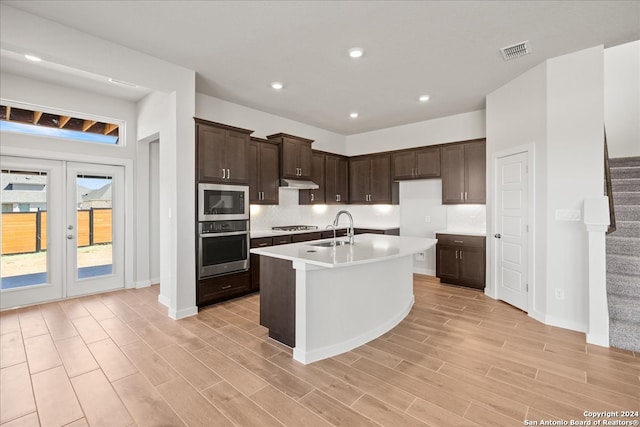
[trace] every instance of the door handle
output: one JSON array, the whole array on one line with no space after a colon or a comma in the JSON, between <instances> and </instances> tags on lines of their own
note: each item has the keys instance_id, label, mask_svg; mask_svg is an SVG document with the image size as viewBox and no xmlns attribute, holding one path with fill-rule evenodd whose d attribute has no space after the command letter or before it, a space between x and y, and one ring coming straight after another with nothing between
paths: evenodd
<instances>
[{"instance_id":1,"label":"door handle","mask_svg":"<svg viewBox=\"0 0 640 427\"><path fill-rule=\"evenodd\" d=\"M498 233L493 236L498 239L502 238L501 237L501 234Z\"/></svg>"}]
</instances>

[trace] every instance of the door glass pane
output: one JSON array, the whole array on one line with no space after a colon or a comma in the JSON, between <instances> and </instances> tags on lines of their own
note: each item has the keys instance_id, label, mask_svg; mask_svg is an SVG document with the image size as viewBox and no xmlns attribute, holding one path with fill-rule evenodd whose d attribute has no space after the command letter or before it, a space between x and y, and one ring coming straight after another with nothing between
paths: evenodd
<instances>
[{"instance_id":1,"label":"door glass pane","mask_svg":"<svg viewBox=\"0 0 640 427\"><path fill-rule=\"evenodd\" d=\"M47 188L48 184L46 172L2 170L1 180L2 202L1 229L1 254L0 289L20 288L47 283Z\"/></svg>"},{"instance_id":2,"label":"door glass pane","mask_svg":"<svg viewBox=\"0 0 640 427\"><path fill-rule=\"evenodd\" d=\"M112 192L113 179L109 176L95 176L79 175L76 180L77 198L77 279L113 274L113 247Z\"/></svg>"}]
</instances>

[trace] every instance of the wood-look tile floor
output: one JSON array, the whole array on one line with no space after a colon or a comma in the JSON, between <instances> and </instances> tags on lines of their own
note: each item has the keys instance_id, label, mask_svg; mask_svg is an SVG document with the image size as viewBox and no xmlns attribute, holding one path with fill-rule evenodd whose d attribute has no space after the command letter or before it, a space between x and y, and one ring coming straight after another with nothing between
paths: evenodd
<instances>
[{"instance_id":1,"label":"wood-look tile floor","mask_svg":"<svg viewBox=\"0 0 640 427\"><path fill-rule=\"evenodd\" d=\"M0 313L1 344L0 365L0 425L4 426L183 426L347 426L376 425L397 427L425 425L436 426L480 425L485 426L522 426L526 420L583 420L585 411L640 410L640 354L588 345L583 334L542 325L513 307L485 297L481 292L438 284L437 278L414 276L416 302L409 316L389 333L351 352L306 366L292 360L290 349L268 338L266 330L259 325L259 295L252 295L203 309L197 316L174 322L166 316L166 308L157 302L159 287L113 292Z\"/></svg>"}]
</instances>

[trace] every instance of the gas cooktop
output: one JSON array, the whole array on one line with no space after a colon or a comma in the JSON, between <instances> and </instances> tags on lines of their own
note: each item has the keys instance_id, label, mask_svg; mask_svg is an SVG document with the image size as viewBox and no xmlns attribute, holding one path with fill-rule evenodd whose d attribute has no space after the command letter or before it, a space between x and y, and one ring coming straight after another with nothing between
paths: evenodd
<instances>
[{"instance_id":1,"label":"gas cooktop","mask_svg":"<svg viewBox=\"0 0 640 427\"><path fill-rule=\"evenodd\" d=\"M277 231L298 231L311 230L315 230L319 228L317 226L303 225L292 225L290 226L280 226L272 227L272 230Z\"/></svg>"}]
</instances>

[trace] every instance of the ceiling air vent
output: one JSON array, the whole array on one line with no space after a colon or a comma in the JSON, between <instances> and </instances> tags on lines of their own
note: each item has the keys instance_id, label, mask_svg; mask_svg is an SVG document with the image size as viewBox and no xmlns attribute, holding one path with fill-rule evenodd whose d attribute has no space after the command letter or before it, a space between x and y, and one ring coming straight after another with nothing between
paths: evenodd
<instances>
[{"instance_id":1,"label":"ceiling air vent","mask_svg":"<svg viewBox=\"0 0 640 427\"><path fill-rule=\"evenodd\" d=\"M513 45L501 48L500 50L504 59L509 60L514 59L527 54L531 53L531 49L528 41L524 41Z\"/></svg>"}]
</instances>

